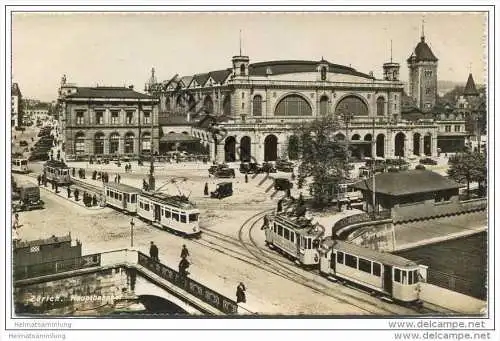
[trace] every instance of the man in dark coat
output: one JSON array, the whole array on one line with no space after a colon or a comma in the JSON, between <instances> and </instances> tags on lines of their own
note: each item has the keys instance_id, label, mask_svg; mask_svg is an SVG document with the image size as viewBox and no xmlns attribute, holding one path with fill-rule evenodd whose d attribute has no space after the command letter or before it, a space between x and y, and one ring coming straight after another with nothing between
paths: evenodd
<instances>
[{"instance_id":1,"label":"man in dark coat","mask_svg":"<svg viewBox=\"0 0 500 341\"><path fill-rule=\"evenodd\" d=\"M70 185L68 185L67 188L67 197L70 198L71 196L71 192Z\"/></svg>"},{"instance_id":2,"label":"man in dark coat","mask_svg":"<svg viewBox=\"0 0 500 341\"><path fill-rule=\"evenodd\" d=\"M248 183L248 175L249 174L245 173L245 183Z\"/></svg>"},{"instance_id":3,"label":"man in dark coat","mask_svg":"<svg viewBox=\"0 0 500 341\"><path fill-rule=\"evenodd\" d=\"M158 254L158 249L156 245L155 245L153 241L151 241L150 246L150 256L153 260L158 261L159 261Z\"/></svg>"},{"instance_id":4,"label":"man in dark coat","mask_svg":"<svg viewBox=\"0 0 500 341\"><path fill-rule=\"evenodd\" d=\"M42 185L41 184L42 179L41 175L38 175L37 179L38 183L38 186Z\"/></svg>"},{"instance_id":5,"label":"man in dark coat","mask_svg":"<svg viewBox=\"0 0 500 341\"><path fill-rule=\"evenodd\" d=\"M187 270L190 264L188 260L186 258L182 258L179 264L179 273L182 277L186 277L189 273L188 274Z\"/></svg>"},{"instance_id":6,"label":"man in dark coat","mask_svg":"<svg viewBox=\"0 0 500 341\"><path fill-rule=\"evenodd\" d=\"M208 185L208 183L205 183L204 191L204 195L207 196L208 196L209 192Z\"/></svg>"},{"instance_id":7,"label":"man in dark coat","mask_svg":"<svg viewBox=\"0 0 500 341\"><path fill-rule=\"evenodd\" d=\"M186 246L187 245L183 245L181 252L181 258L187 258L189 256L189 252Z\"/></svg>"},{"instance_id":8,"label":"man in dark coat","mask_svg":"<svg viewBox=\"0 0 500 341\"><path fill-rule=\"evenodd\" d=\"M237 287L236 295L237 299L237 303L246 303L246 293L245 295L246 288L245 286L241 281Z\"/></svg>"},{"instance_id":9,"label":"man in dark coat","mask_svg":"<svg viewBox=\"0 0 500 341\"><path fill-rule=\"evenodd\" d=\"M265 215L263 219L263 224L261 228L261 230L267 229L269 226L269 219L267 215Z\"/></svg>"},{"instance_id":10,"label":"man in dark coat","mask_svg":"<svg viewBox=\"0 0 500 341\"><path fill-rule=\"evenodd\" d=\"M77 188L75 188L74 193L75 201L78 201L79 199L79 192Z\"/></svg>"}]
</instances>

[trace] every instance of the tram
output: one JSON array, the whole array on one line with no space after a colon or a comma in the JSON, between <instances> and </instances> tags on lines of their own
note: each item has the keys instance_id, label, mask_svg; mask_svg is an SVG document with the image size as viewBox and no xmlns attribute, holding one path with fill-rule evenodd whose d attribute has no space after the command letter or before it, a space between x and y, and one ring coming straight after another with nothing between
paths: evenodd
<instances>
[{"instance_id":1,"label":"tram","mask_svg":"<svg viewBox=\"0 0 500 341\"><path fill-rule=\"evenodd\" d=\"M137 203L138 197L142 190L128 185L111 182L106 182L108 183L104 183L104 193L105 201L107 205L115 208L122 211L134 214L137 212Z\"/></svg>"},{"instance_id":2,"label":"tram","mask_svg":"<svg viewBox=\"0 0 500 341\"><path fill-rule=\"evenodd\" d=\"M20 173L25 174L30 173L30 170L28 166L28 160L24 158L13 158L11 164L11 169L13 173Z\"/></svg>"},{"instance_id":3,"label":"tram","mask_svg":"<svg viewBox=\"0 0 500 341\"><path fill-rule=\"evenodd\" d=\"M416 263L412 261L399 256L374 250L329 237L324 240L319 250L320 254L320 273L324 276L331 276L335 278L351 282L389 297L397 301L405 303L421 303L419 297L421 279L427 278L427 267Z\"/></svg>"},{"instance_id":4,"label":"tram","mask_svg":"<svg viewBox=\"0 0 500 341\"><path fill-rule=\"evenodd\" d=\"M149 193L142 191L138 197L137 215L143 219L165 229L174 231L186 236L193 237L198 237L202 234L199 225L199 210L184 196L172 196L160 193Z\"/></svg>"},{"instance_id":5,"label":"tram","mask_svg":"<svg viewBox=\"0 0 500 341\"><path fill-rule=\"evenodd\" d=\"M305 267L319 265L319 254L318 249L320 245L321 239L325 232L323 227L318 224L312 224L311 220L306 217L296 217L290 214L283 213L269 217L271 225L265 231L265 244L272 249L277 249Z\"/></svg>"},{"instance_id":6,"label":"tram","mask_svg":"<svg viewBox=\"0 0 500 341\"><path fill-rule=\"evenodd\" d=\"M45 163L43 167L43 171L48 181L62 186L63 185L71 184L70 169L64 162L52 160L50 160Z\"/></svg>"}]
</instances>

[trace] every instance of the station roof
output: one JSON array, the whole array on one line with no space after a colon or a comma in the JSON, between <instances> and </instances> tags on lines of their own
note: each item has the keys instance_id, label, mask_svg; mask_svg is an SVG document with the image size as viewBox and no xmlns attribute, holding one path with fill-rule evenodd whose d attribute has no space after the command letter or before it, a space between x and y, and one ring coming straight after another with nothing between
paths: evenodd
<instances>
[{"instance_id":1,"label":"station roof","mask_svg":"<svg viewBox=\"0 0 500 341\"><path fill-rule=\"evenodd\" d=\"M415 267L419 264L411 260L389 253L382 252L374 250L354 244L339 240L335 240L330 237L325 240L321 246L325 249L331 249L332 247L336 250L363 258L383 264L391 265L402 268L409 267Z\"/></svg>"},{"instance_id":2,"label":"station roof","mask_svg":"<svg viewBox=\"0 0 500 341\"><path fill-rule=\"evenodd\" d=\"M393 196L400 196L421 193L440 191L452 189L457 189L462 186L458 183L435 172L427 170L407 170L409 171L388 172L375 175L375 193L385 194ZM372 191L373 185L372 179L367 179L354 184L353 187L362 190Z\"/></svg>"}]
</instances>

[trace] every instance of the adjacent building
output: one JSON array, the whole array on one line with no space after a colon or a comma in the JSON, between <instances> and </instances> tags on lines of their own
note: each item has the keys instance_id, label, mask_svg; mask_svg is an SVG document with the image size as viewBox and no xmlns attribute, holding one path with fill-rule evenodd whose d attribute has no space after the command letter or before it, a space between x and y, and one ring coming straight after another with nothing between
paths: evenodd
<instances>
[{"instance_id":1,"label":"adjacent building","mask_svg":"<svg viewBox=\"0 0 500 341\"><path fill-rule=\"evenodd\" d=\"M111 157L120 156L137 157L141 155L147 156L158 151L159 144L158 99L145 94L134 91L133 87L110 87L106 86L90 87L79 87L73 84L65 83L67 78L63 77L59 91L59 123L63 138L63 147L68 158L93 156L98 157Z\"/></svg>"},{"instance_id":2,"label":"adjacent building","mask_svg":"<svg viewBox=\"0 0 500 341\"><path fill-rule=\"evenodd\" d=\"M23 119L22 98L22 94L20 89L18 83L13 83L11 87L11 127L18 127L22 125Z\"/></svg>"}]
</instances>

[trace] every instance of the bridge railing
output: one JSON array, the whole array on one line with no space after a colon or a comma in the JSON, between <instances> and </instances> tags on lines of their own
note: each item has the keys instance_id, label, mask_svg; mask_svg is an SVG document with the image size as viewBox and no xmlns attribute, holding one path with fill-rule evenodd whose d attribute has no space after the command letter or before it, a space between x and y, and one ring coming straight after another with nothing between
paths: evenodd
<instances>
[{"instance_id":1,"label":"bridge railing","mask_svg":"<svg viewBox=\"0 0 500 341\"><path fill-rule=\"evenodd\" d=\"M138 258L137 263L167 281L179 287L217 309L227 314L237 314L238 309L238 305L232 300L212 290L200 283L188 277L180 275L179 272L159 262L155 261L146 255L138 251Z\"/></svg>"}]
</instances>

